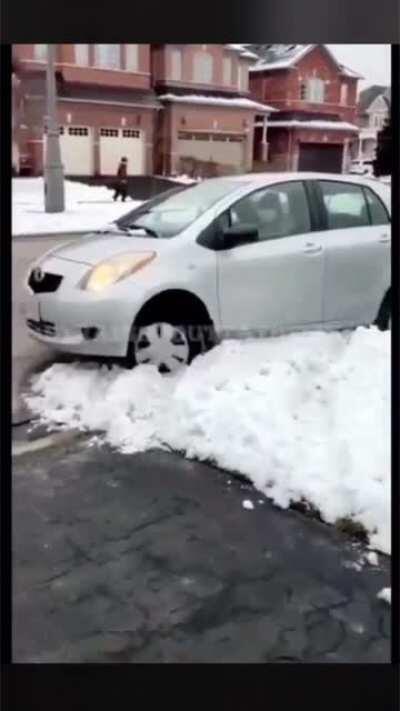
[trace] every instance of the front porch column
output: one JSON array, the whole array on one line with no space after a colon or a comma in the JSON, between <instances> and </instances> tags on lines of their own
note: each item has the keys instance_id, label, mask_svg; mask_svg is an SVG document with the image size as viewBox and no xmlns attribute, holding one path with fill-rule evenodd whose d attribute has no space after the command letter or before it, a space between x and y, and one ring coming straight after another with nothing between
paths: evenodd
<instances>
[{"instance_id":1,"label":"front porch column","mask_svg":"<svg viewBox=\"0 0 400 711\"><path fill-rule=\"evenodd\" d=\"M362 160L362 152L363 154L362 145L362 140L361 136L359 136L358 147L358 153L357 160L360 161Z\"/></svg>"},{"instance_id":2,"label":"front porch column","mask_svg":"<svg viewBox=\"0 0 400 711\"><path fill-rule=\"evenodd\" d=\"M342 173L343 173L347 172L349 165L349 145L350 139L346 138L347 139L344 139L343 149L342 162Z\"/></svg>"},{"instance_id":3,"label":"front porch column","mask_svg":"<svg viewBox=\"0 0 400 711\"><path fill-rule=\"evenodd\" d=\"M263 162L267 162L268 158L268 153L267 130L267 115L264 114L263 119L262 134L262 138L261 147L262 151L261 158Z\"/></svg>"}]
</instances>

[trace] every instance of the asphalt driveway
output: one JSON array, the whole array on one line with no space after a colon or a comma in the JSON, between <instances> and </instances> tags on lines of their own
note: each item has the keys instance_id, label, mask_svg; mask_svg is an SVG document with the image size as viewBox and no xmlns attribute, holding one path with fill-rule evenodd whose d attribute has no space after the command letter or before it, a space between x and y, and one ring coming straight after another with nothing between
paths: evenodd
<instances>
[{"instance_id":1,"label":"asphalt driveway","mask_svg":"<svg viewBox=\"0 0 400 711\"><path fill-rule=\"evenodd\" d=\"M13 472L13 659L17 662L249 662L291 661L318 662L388 662L390 658L390 607L376 597L378 590L390 584L390 562L385 556L379 556L379 566L360 565L361 548L333 529L293 511L279 511L249 486L209 466L157 451L127 456L81 442L15 458ZM255 509L244 509L243 500L252 500Z\"/></svg>"}]
</instances>

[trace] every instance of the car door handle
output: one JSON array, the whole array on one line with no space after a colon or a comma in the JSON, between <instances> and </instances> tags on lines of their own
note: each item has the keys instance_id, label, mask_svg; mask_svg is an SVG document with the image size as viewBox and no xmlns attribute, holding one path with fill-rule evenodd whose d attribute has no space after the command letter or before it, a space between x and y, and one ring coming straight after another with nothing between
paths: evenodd
<instances>
[{"instance_id":1,"label":"car door handle","mask_svg":"<svg viewBox=\"0 0 400 711\"><path fill-rule=\"evenodd\" d=\"M382 234L379 238L379 241L382 243L386 243L390 242L390 236L386 234Z\"/></svg>"},{"instance_id":2,"label":"car door handle","mask_svg":"<svg viewBox=\"0 0 400 711\"><path fill-rule=\"evenodd\" d=\"M322 246L318 245L314 243L306 243L304 250L304 252L312 254L319 253L322 251Z\"/></svg>"}]
</instances>

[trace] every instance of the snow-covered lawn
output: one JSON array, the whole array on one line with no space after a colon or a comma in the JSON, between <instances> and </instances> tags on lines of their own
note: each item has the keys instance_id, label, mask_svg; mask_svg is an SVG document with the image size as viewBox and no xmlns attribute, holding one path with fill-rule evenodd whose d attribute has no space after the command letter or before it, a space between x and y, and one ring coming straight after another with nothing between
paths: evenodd
<instances>
[{"instance_id":1,"label":"snow-covered lawn","mask_svg":"<svg viewBox=\"0 0 400 711\"><path fill-rule=\"evenodd\" d=\"M247 475L256 487L281 507L286 508L293 502L305 501L318 510L324 521L334 523L341 519L349 519L362 525L368 533L370 546L387 554L390 550L390 332L360 328L353 332L341 333L308 332L260 340L226 341L208 353L195 359L191 366L175 376L162 376L152 366L144 365L130 371L91 364L56 364L34 379L27 403L43 422L101 433L101 439L125 453L140 451L153 447L164 447L182 452L188 457L213 462L227 470Z\"/></svg>"},{"instance_id":2,"label":"snow-covered lawn","mask_svg":"<svg viewBox=\"0 0 400 711\"><path fill-rule=\"evenodd\" d=\"M104 186L91 186L71 181L65 181L65 211L61 213L46 213L44 207L44 186L42 177L34 178L12 178L12 235L31 234L40 234L81 231L98 229L121 216L141 203L128 198L124 204L120 201L116 202L112 200L113 192Z\"/></svg>"}]
</instances>

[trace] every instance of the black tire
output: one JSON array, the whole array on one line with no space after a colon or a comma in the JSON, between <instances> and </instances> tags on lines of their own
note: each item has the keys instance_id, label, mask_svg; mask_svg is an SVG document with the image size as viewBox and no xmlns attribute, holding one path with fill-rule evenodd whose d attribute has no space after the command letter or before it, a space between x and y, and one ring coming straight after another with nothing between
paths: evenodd
<instances>
[{"instance_id":1,"label":"black tire","mask_svg":"<svg viewBox=\"0 0 400 711\"><path fill-rule=\"evenodd\" d=\"M392 306L391 291L388 291L382 303L376 320L376 324L379 330L383 331L390 330L391 326Z\"/></svg>"}]
</instances>

